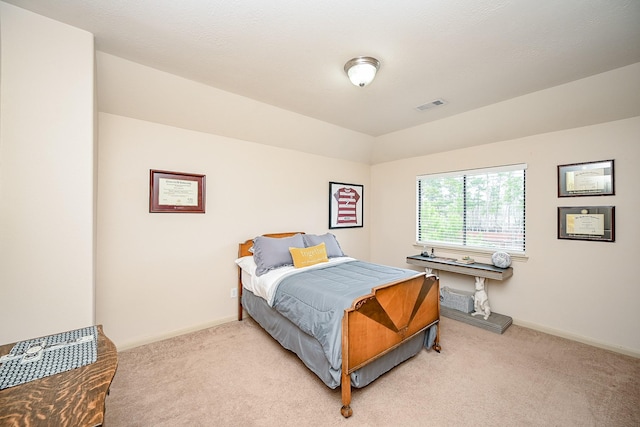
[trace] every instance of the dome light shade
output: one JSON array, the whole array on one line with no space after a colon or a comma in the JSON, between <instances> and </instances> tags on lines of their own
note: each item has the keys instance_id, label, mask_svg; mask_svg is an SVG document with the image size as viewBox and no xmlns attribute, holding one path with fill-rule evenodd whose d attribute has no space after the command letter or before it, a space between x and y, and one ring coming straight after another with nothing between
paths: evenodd
<instances>
[{"instance_id":1,"label":"dome light shade","mask_svg":"<svg viewBox=\"0 0 640 427\"><path fill-rule=\"evenodd\" d=\"M366 86L372 82L380 65L379 61L377 59L370 57L358 57L350 60L345 64L344 69L352 83L357 86L362 87Z\"/></svg>"}]
</instances>

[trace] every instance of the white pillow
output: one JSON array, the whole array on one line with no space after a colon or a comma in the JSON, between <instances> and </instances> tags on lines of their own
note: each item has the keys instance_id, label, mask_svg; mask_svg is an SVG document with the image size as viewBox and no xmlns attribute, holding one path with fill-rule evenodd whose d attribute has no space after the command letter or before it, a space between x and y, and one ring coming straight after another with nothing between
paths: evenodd
<instances>
[{"instance_id":1,"label":"white pillow","mask_svg":"<svg viewBox=\"0 0 640 427\"><path fill-rule=\"evenodd\" d=\"M243 270L249 274L253 276L255 276L255 271L256 273L257 266L253 258L253 256L245 256L236 260L235 263Z\"/></svg>"}]
</instances>

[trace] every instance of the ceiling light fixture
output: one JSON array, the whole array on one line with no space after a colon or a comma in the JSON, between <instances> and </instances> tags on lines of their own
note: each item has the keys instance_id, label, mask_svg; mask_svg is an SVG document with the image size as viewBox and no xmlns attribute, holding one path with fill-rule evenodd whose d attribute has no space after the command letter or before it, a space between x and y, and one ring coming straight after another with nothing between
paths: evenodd
<instances>
[{"instance_id":1,"label":"ceiling light fixture","mask_svg":"<svg viewBox=\"0 0 640 427\"><path fill-rule=\"evenodd\" d=\"M344 69L352 83L357 86L362 87L366 86L372 82L381 63L377 59L370 57L357 57L350 60L345 64Z\"/></svg>"}]
</instances>

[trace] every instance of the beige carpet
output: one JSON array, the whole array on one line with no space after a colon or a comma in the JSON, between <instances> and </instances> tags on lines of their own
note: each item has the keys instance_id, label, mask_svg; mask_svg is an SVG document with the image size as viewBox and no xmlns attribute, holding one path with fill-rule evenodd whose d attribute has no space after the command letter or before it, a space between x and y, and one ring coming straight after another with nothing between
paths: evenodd
<instances>
[{"instance_id":1,"label":"beige carpet","mask_svg":"<svg viewBox=\"0 0 640 427\"><path fill-rule=\"evenodd\" d=\"M283 349L251 319L230 323L119 353L119 366L106 403L105 427L134 426L503 426L640 426L640 360L512 325L502 336L444 317L441 324L442 353L424 351L364 388L354 390L352 400L353 416L347 420L340 415L341 400L340 389L330 390L291 353Z\"/></svg>"}]
</instances>

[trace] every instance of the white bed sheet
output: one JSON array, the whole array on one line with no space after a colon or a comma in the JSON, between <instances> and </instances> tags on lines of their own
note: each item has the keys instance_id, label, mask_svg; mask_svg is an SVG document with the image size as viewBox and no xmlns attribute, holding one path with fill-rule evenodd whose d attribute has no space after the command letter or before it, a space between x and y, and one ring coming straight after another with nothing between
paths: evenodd
<instances>
[{"instance_id":1,"label":"white bed sheet","mask_svg":"<svg viewBox=\"0 0 640 427\"><path fill-rule=\"evenodd\" d=\"M266 300L269 306L273 306L273 301L277 287L282 280L286 277L296 273L313 269L325 267L329 264L337 264L355 260L355 258L349 257L340 257L330 258L328 262L321 263L306 267L296 268L293 266L285 266L270 271L260 276L256 276L255 272L257 267L253 260L253 256L246 256L236 260L236 264L240 266L242 270L242 282L244 287L252 292L254 295L259 296Z\"/></svg>"}]
</instances>

